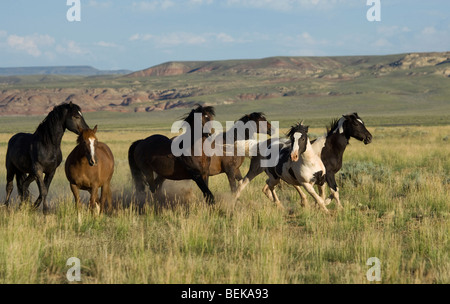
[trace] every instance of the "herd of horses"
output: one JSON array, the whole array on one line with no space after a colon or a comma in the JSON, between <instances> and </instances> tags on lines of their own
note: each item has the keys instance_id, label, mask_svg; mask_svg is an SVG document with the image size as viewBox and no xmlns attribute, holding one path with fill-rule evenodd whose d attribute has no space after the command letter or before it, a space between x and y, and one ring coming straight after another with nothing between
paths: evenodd
<instances>
[{"instance_id":1,"label":"herd of horses","mask_svg":"<svg viewBox=\"0 0 450 304\"><path fill-rule=\"evenodd\" d=\"M171 138L161 135L154 135L131 144L128 153L128 161L137 197L146 197L147 187L153 194L161 187L165 180L193 180L202 192L208 204L215 204L215 198L208 185L209 177L223 173L227 175L231 190L237 200L248 184L258 175L265 172L268 178L263 189L264 194L281 208L284 208L274 189L282 180L291 185L299 192L302 206L308 206L308 200L301 186L313 197L316 203L324 212L328 213L327 205L335 198L338 207L342 208L339 197L339 190L334 176L342 167L343 154L351 137L368 144L372 141L372 136L357 113L345 115L333 121L324 136L312 141L308 138L308 126L299 123L292 126L285 139L278 141L266 140L263 145L254 138L255 133L271 134L271 126L263 113L255 112L244 116L235 122L247 123L252 120L258 127L252 131L247 130L243 141L247 144L274 148L278 152L278 160L275 166L263 167L261 161L270 156L259 151L256 155L252 156L248 173L243 178L239 169L246 157L226 154L208 156L204 153L176 156L172 152L172 143L177 137ZM44 215L50 211L47 197L48 191L56 170L63 160L60 145L66 129L78 135L77 145L66 159L65 171L78 211L81 206L79 190L90 191L89 209L95 213L104 212L112 209L112 197L110 184L114 171L114 156L107 145L97 140L97 125L91 130L85 121L80 107L70 102L55 107L42 122L33 134L21 133L14 135L9 141L6 156L7 183L5 205L9 206L15 176L19 196L22 202L30 200L29 186L34 180L38 183L39 195L34 204L35 209L42 204ZM193 129L195 116L201 115L203 126L215 118L214 107L198 105L184 117L184 121ZM201 140L203 144L211 135L202 129L201 139L191 138L191 147L185 147L194 151L195 140ZM235 128L223 133L224 138L231 134ZM330 196L326 198L326 183L330 189ZM101 187L100 201L97 195ZM314 190L318 185L319 193Z\"/></svg>"}]
</instances>

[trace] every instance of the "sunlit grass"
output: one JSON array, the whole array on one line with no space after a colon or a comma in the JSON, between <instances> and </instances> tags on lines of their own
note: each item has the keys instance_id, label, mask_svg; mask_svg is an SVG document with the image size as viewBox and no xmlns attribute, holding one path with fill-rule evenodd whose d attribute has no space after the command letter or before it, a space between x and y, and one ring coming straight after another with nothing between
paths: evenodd
<instances>
[{"instance_id":1,"label":"sunlit grass","mask_svg":"<svg viewBox=\"0 0 450 304\"><path fill-rule=\"evenodd\" d=\"M132 188L127 160L127 149L134 140L148 136L149 132L118 131L104 132L99 127L98 138L108 144L115 155L116 169L113 181L113 191L118 210L110 215L92 216L86 208L78 218L62 164L50 189L52 212L48 217L24 204L20 209L16 198L11 209L0 207L0 283L66 283L67 259L74 256L81 260L82 283L366 283L367 261L371 256L381 259L382 283L450 283L449 201L450 191L450 126L435 127L399 127L369 128L375 141L367 147L353 139L344 156L344 169L337 175L344 210L338 211L331 205L332 215L325 215L317 208L301 208L297 192L284 183L277 191L287 210L281 211L261 193L266 178L264 174L255 179L243 193L238 203L232 201L226 176L211 177L210 185L218 200L217 206L210 207L203 201L197 187L192 183L194 200L167 208L154 210L155 201L150 203L145 213L140 214L129 205ZM75 135L66 133L62 147L65 157L75 145ZM0 134L0 159L5 159L6 143L12 134ZM3 168L0 172L0 200L5 198L5 172ZM321 134L324 129L311 129L310 133ZM37 187L32 185L33 199L37 194ZM249 164L247 160L241 170L244 174Z\"/></svg>"}]
</instances>

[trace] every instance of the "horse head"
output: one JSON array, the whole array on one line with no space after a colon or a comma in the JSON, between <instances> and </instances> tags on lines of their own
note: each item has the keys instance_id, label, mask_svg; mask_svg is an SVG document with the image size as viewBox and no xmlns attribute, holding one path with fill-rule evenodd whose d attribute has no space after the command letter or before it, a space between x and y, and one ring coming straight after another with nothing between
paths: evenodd
<instances>
[{"instance_id":1,"label":"horse head","mask_svg":"<svg viewBox=\"0 0 450 304\"><path fill-rule=\"evenodd\" d=\"M89 127L85 121L81 111L81 108L77 105L70 102L59 107L63 107L66 111L64 125L64 127L78 135L80 134L80 130L89 129Z\"/></svg>"},{"instance_id":2,"label":"horse head","mask_svg":"<svg viewBox=\"0 0 450 304\"><path fill-rule=\"evenodd\" d=\"M253 113L245 115L237 121L240 121L246 124L249 122L254 122L255 124L256 129L251 131L254 131L254 133L263 133L269 135L271 135L271 124L267 120L264 113L260 112L253 112ZM247 135L246 138L248 138Z\"/></svg>"},{"instance_id":3,"label":"horse head","mask_svg":"<svg viewBox=\"0 0 450 304\"><path fill-rule=\"evenodd\" d=\"M295 162L298 161L300 155L305 152L307 147L308 141L308 135L307 135L309 127L308 126L304 126L302 122L291 127L290 131L287 133L287 137L289 137L291 145L290 149L291 153L290 154L291 160Z\"/></svg>"},{"instance_id":4,"label":"horse head","mask_svg":"<svg viewBox=\"0 0 450 304\"><path fill-rule=\"evenodd\" d=\"M77 140L78 146L79 144L82 148L85 156L88 160L90 166L97 166L98 162L97 155L96 151L98 143L98 140L96 136L97 129L97 125L92 129L79 129L79 135Z\"/></svg>"},{"instance_id":5,"label":"horse head","mask_svg":"<svg viewBox=\"0 0 450 304\"><path fill-rule=\"evenodd\" d=\"M199 114L201 114L202 124L202 129L205 124L210 121L214 120L215 115L215 111L213 106L207 106L197 105L190 113L185 116L184 121L188 123L191 127L191 130L194 130L194 122L197 116L198 118ZM202 132L204 138L210 135Z\"/></svg>"},{"instance_id":6,"label":"horse head","mask_svg":"<svg viewBox=\"0 0 450 304\"><path fill-rule=\"evenodd\" d=\"M352 137L360 141L363 141L366 145L372 142L372 136L371 134L366 128L364 123L357 113L351 113L353 114L343 115L343 119L345 119L344 126L344 131L347 137L348 138Z\"/></svg>"}]
</instances>

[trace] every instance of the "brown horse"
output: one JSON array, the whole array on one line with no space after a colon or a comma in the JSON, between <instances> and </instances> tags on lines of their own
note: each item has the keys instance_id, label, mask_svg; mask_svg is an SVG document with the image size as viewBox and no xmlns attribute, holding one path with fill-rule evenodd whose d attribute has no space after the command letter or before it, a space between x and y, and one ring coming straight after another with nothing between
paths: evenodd
<instances>
[{"instance_id":1,"label":"brown horse","mask_svg":"<svg viewBox=\"0 0 450 304\"><path fill-rule=\"evenodd\" d=\"M105 202L107 201L109 210L112 210L112 198L110 184L114 171L114 158L112 153L108 146L102 142L98 142L96 135L97 129L97 125L93 130L89 129L80 130L80 134L77 140L78 145L73 150L68 157L66 161L65 168L66 175L76 202L77 208L79 213L81 205L79 190L86 190L90 192L90 200L89 207L91 211L102 212L105 210ZM101 195L100 199L101 211L97 203L99 187L101 190Z\"/></svg>"},{"instance_id":2,"label":"brown horse","mask_svg":"<svg viewBox=\"0 0 450 304\"><path fill-rule=\"evenodd\" d=\"M257 133L265 133L271 136L271 125L267 120L263 112L255 112L250 114L245 115L238 120L232 128L225 133L223 133L223 139L225 143L228 136L232 136L234 143L239 140L247 141ZM209 176L214 176L223 173L227 175L231 190L234 193L237 189L236 180L242 180L242 176L239 168L242 164L244 162L245 156L237 156L235 152L234 155L226 155L224 145L224 156L219 156L215 155L211 156L211 161L209 169ZM240 125L246 129L244 130L236 130L240 127L238 123L243 123ZM238 132L242 132L242 138L238 138ZM253 125L247 124L253 121ZM264 122L261 125L260 122Z\"/></svg>"},{"instance_id":3,"label":"brown horse","mask_svg":"<svg viewBox=\"0 0 450 304\"><path fill-rule=\"evenodd\" d=\"M209 204L214 204L215 200L213 195L208 187L208 174L211 158L206 156L203 149L196 156L195 147L199 142L202 147L205 140L210 134L203 132L203 128L206 123L214 119L215 113L214 108L210 106L203 106L199 105L188 114L187 114L184 120L185 126L191 131L171 139L162 135L153 135L145 139L134 142L130 147L128 153L129 165L138 196L144 196L147 184L153 194L163 183L165 179L174 180L183 180L190 179L195 181ZM178 156L173 155L173 146L181 147L177 140L181 138L185 138L187 142L181 142L184 153ZM200 135L198 139L194 135L198 132Z\"/></svg>"}]
</instances>

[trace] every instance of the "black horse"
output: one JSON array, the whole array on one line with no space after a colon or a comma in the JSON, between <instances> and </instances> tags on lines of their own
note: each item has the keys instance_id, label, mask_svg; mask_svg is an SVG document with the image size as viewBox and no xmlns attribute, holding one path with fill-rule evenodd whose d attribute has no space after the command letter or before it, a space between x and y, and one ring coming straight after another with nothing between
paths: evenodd
<instances>
[{"instance_id":1,"label":"black horse","mask_svg":"<svg viewBox=\"0 0 450 304\"><path fill-rule=\"evenodd\" d=\"M328 205L334 197L336 200L338 207L342 208L339 197L339 190L335 179L335 175L342 167L343 155L351 137L363 142L366 145L371 143L372 139L371 133L367 130L363 121L356 112L351 114L344 115L339 119L334 120L327 129L327 135L312 142L312 145L317 154L321 156L322 161L326 169L326 180L331 192L330 198L326 200L326 205ZM322 198L325 199L325 185L319 187L319 192Z\"/></svg>"},{"instance_id":2,"label":"black horse","mask_svg":"<svg viewBox=\"0 0 450 304\"><path fill-rule=\"evenodd\" d=\"M41 123L33 134L25 133L19 133L13 136L9 141L6 156L7 184L6 185L6 198L5 205L9 206L10 197L13 189L13 181L15 176L19 194L22 201L27 200L30 195L28 190L30 183L36 180L39 188L39 196L35 202L33 207L38 208L42 202L44 215L48 212L48 206L46 199L50 185L56 170L62 161L62 153L60 147L63 135L66 129L78 134L80 129L84 129L89 128L84 119L79 106L70 102L55 107Z\"/></svg>"},{"instance_id":3,"label":"black horse","mask_svg":"<svg viewBox=\"0 0 450 304\"><path fill-rule=\"evenodd\" d=\"M132 144L129 149L128 156L129 164L133 179L138 195L144 194L147 184L153 194L161 186L165 179L176 180L180 180L193 179L201 190L208 203L212 204L215 202L214 197L208 187L209 169L211 158L206 156L203 150L203 144L205 140L210 134L203 132L203 127L206 123L214 118L215 112L213 107L199 105L188 114L184 120L190 127L190 137L191 147L183 147L191 152L191 156L187 155L175 156L172 151L172 143L177 137L170 139L162 135L154 135L142 140L137 141ZM197 139L194 135L196 134L194 118L197 114L201 114L202 120L198 127L202 126L201 134L201 138ZM196 156L195 150L196 140L201 140L202 147L200 155Z\"/></svg>"}]
</instances>

